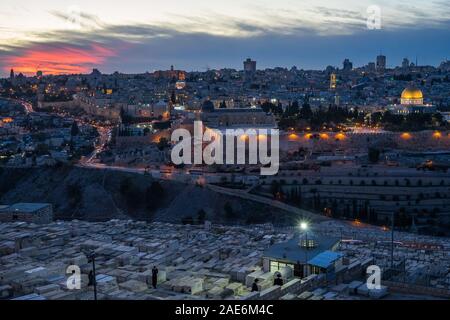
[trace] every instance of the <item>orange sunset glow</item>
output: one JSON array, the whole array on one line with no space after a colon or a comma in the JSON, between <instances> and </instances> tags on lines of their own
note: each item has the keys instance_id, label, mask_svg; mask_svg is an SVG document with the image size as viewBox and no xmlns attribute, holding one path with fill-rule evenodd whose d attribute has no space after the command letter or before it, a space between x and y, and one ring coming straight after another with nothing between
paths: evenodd
<instances>
[{"instance_id":1,"label":"orange sunset glow","mask_svg":"<svg viewBox=\"0 0 450 320\"><path fill-rule=\"evenodd\" d=\"M85 73L97 65L102 64L107 58L115 55L114 51L99 45L94 44L85 49L74 48L69 46L52 49L52 46L45 49L39 47L27 49L22 55L8 58L5 68L7 72L11 67L17 73L22 73L26 75L34 75L38 70L42 71L46 74L52 74L56 75L63 74L72 74Z\"/></svg>"}]
</instances>

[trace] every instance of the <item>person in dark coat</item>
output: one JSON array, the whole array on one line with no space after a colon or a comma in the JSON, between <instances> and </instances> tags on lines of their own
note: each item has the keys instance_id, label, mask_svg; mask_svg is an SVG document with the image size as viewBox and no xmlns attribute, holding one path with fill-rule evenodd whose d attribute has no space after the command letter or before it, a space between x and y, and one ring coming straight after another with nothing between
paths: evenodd
<instances>
[{"instance_id":1,"label":"person in dark coat","mask_svg":"<svg viewBox=\"0 0 450 320\"><path fill-rule=\"evenodd\" d=\"M274 280L274 285L282 286L283 284L283 278L282 280L281 275L282 274L278 273L276 278Z\"/></svg>"},{"instance_id":2,"label":"person in dark coat","mask_svg":"<svg viewBox=\"0 0 450 320\"><path fill-rule=\"evenodd\" d=\"M252 292L258 292L259 290L257 283L258 283L258 279L255 279L253 284L252 287Z\"/></svg>"},{"instance_id":3,"label":"person in dark coat","mask_svg":"<svg viewBox=\"0 0 450 320\"><path fill-rule=\"evenodd\" d=\"M155 265L152 269L152 285L155 290L157 285L157 280L158 270Z\"/></svg>"}]
</instances>

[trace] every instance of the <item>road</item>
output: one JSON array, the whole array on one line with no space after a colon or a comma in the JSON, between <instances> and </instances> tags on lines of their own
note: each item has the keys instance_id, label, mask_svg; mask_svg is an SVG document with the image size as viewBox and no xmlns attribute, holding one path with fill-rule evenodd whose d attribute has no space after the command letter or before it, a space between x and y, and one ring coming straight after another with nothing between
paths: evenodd
<instances>
[{"instance_id":1,"label":"road","mask_svg":"<svg viewBox=\"0 0 450 320\"><path fill-rule=\"evenodd\" d=\"M312 222L321 222L329 220L329 218L315 214L311 212L271 199L261 196L251 194L242 190L231 189L209 184L205 184L205 187L215 192L226 195L271 206L277 209L297 215L301 219L307 219ZM125 172L139 174L146 174L146 169L111 166L107 166L103 164L90 162L86 161L77 165L79 167L95 169ZM173 176L168 174L166 175L161 175L160 179L163 180L174 181ZM183 173L187 176L185 180L191 180L191 176L187 173ZM177 174L182 175L181 171Z\"/></svg>"},{"instance_id":2,"label":"road","mask_svg":"<svg viewBox=\"0 0 450 320\"><path fill-rule=\"evenodd\" d=\"M23 106L25 111L28 114L33 113L36 111L32 108L34 107L29 103L25 101L11 98L1 98L3 99L11 101L19 104Z\"/></svg>"},{"instance_id":3,"label":"road","mask_svg":"<svg viewBox=\"0 0 450 320\"><path fill-rule=\"evenodd\" d=\"M28 114L33 113L35 112L31 104L27 102L23 101L17 101L20 102L25 109L26 113Z\"/></svg>"},{"instance_id":4,"label":"road","mask_svg":"<svg viewBox=\"0 0 450 320\"><path fill-rule=\"evenodd\" d=\"M111 139L112 130L109 128L96 125L97 126L95 126L99 134L98 144L96 146L94 150L89 156L83 157L80 161L79 165L85 166L94 165L94 167L101 168L101 167L96 166L94 162L93 162L98 154L105 150L105 148L107 144Z\"/></svg>"},{"instance_id":5,"label":"road","mask_svg":"<svg viewBox=\"0 0 450 320\"><path fill-rule=\"evenodd\" d=\"M278 201L261 196L251 194L246 192L242 192L242 190L233 189L225 188L213 185L207 184L206 187L213 191L218 193L236 197L247 200L260 203L271 206L278 209L291 213L296 214L301 219L306 219L312 222L322 222L330 219L329 218L315 214L311 212L304 210L298 208Z\"/></svg>"}]
</instances>

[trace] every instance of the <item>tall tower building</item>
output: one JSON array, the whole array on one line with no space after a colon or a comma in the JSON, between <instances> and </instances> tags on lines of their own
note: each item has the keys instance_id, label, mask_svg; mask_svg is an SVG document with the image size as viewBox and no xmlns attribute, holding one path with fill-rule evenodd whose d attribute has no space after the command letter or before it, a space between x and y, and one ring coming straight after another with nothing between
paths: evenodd
<instances>
[{"instance_id":1,"label":"tall tower building","mask_svg":"<svg viewBox=\"0 0 450 320\"><path fill-rule=\"evenodd\" d=\"M330 88L331 90L335 90L337 85L337 78L335 73L331 73L330 78Z\"/></svg>"},{"instance_id":2,"label":"tall tower building","mask_svg":"<svg viewBox=\"0 0 450 320\"><path fill-rule=\"evenodd\" d=\"M382 55L378 55L376 59L376 65L377 71L384 71L386 68L386 56Z\"/></svg>"},{"instance_id":3,"label":"tall tower building","mask_svg":"<svg viewBox=\"0 0 450 320\"><path fill-rule=\"evenodd\" d=\"M15 75L14 71L15 70L11 69L10 74L10 79L14 79Z\"/></svg>"},{"instance_id":4,"label":"tall tower building","mask_svg":"<svg viewBox=\"0 0 450 320\"><path fill-rule=\"evenodd\" d=\"M250 72L252 73L256 72L256 61L254 61L249 58L247 58L243 63L244 67L244 71L246 72Z\"/></svg>"},{"instance_id":5,"label":"tall tower building","mask_svg":"<svg viewBox=\"0 0 450 320\"><path fill-rule=\"evenodd\" d=\"M343 70L346 71L351 71L353 68L353 64L349 59L345 59L343 63Z\"/></svg>"}]
</instances>

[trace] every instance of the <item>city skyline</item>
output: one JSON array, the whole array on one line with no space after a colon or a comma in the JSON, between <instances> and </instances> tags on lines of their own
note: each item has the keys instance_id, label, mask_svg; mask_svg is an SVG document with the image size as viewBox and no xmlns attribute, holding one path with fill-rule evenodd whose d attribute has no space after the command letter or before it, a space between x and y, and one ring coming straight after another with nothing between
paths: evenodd
<instances>
[{"instance_id":1,"label":"city skyline","mask_svg":"<svg viewBox=\"0 0 450 320\"><path fill-rule=\"evenodd\" d=\"M85 73L96 67L107 74L116 71L127 73L139 73L161 69L167 69L172 65L188 71L199 71L227 67L241 69L243 59L250 57L258 61L258 68L296 66L300 69L324 69L327 65L340 66L344 58L348 58L357 66L362 66L381 53L388 57L387 67L399 66L403 58L407 57L412 61L418 60L421 65L438 65L450 50L450 11L444 1L435 1L425 4L404 1L386 2L352 1L343 10L336 1L306 1L300 2L284 1L274 4L267 1L252 2L246 1L208 4L205 0L187 3L176 1L172 3L133 1L126 5L117 4L111 5L102 1L95 2L77 1L69 5L49 0L34 4L22 0L6 6L0 11L2 20L0 40L0 76L7 76L11 67L18 73L33 75L39 69L46 74ZM381 30L371 30L367 29L367 8L371 5L378 5L381 10Z\"/></svg>"},{"instance_id":2,"label":"city skyline","mask_svg":"<svg viewBox=\"0 0 450 320\"><path fill-rule=\"evenodd\" d=\"M393 301L450 299L450 0L345 0L220 0L131 0L121 3L103 0L40 1L18 0L0 6L0 301L141 301L171 319L241 317L290 318L307 301Z\"/></svg>"}]
</instances>

